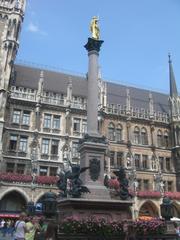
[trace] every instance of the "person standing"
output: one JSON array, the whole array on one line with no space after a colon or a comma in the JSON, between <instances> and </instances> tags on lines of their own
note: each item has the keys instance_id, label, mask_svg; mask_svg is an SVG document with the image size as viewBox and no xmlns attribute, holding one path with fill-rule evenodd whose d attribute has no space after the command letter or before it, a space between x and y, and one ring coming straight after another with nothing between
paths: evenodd
<instances>
[{"instance_id":1,"label":"person standing","mask_svg":"<svg viewBox=\"0 0 180 240\"><path fill-rule=\"evenodd\" d=\"M21 213L19 217L19 220L16 221L15 226L15 232L14 236L15 240L25 240L26 225L25 220L24 222L26 216L25 213Z\"/></svg>"},{"instance_id":2,"label":"person standing","mask_svg":"<svg viewBox=\"0 0 180 240\"><path fill-rule=\"evenodd\" d=\"M29 217L27 218L26 227L25 240L34 240L35 230L36 230L36 226L33 221L32 217Z\"/></svg>"},{"instance_id":3,"label":"person standing","mask_svg":"<svg viewBox=\"0 0 180 240\"><path fill-rule=\"evenodd\" d=\"M48 224L45 236L45 240L56 240L57 238L57 228L55 224L50 222L49 224L48 222Z\"/></svg>"}]
</instances>

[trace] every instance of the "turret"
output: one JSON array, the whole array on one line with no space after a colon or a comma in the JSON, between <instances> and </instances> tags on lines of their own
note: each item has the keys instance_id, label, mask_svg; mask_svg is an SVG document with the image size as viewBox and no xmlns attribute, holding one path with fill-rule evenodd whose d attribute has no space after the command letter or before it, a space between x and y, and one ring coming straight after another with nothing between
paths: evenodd
<instances>
[{"instance_id":1,"label":"turret","mask_svg":"<svg viewBox=\"0 0 180 240\"><path fill-rule=\"evenodd\" d=\"M19 45L19 35L24 16L24 13L26 0L0 0L0 158L1 164L3 164L2 147L2 138L5 119L5 113L6 105L8 94L9 83L14 61L16 57Z\"/></svg>"},{"instance_id":2,"label":"turret","mask_svg":"<svg viewBox=\"0 0 180 240\"><path fill-rule=\"evenodd\" d=\"M169 73L170 93L169 99L170 111L170 119L171 133L172 153L172 157L174 161L176 172L176 182L177 190L180 191L180 98L178 95L178 93L172 64L171 57L169 54Z\"/></svg>"}]
</instances>

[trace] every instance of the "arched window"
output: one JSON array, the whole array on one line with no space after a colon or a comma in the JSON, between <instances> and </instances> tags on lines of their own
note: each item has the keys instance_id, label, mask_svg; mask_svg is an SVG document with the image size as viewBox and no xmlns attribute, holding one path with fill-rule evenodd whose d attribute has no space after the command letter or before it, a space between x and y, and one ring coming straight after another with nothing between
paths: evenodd
<instances>
[{"instance_id":1,"label":"arched window","mask_svg":"<svg viewBox=\"0 0 180 240\"><path fill-rule=\"evenodd\" d=\"M168 131L165 131L164 136L164 145L167 149L169 146L169 135Z\"/></svg>"},{"instance_id":2,"label":"arched window","mask_svg":"<svg viewBox=\"0 0 180 240\"><path fill-rule=\"evenodd\" d=\"M136 126L134 129L134 143L136 144L140 144L140 131L138 127Z\"/></svg>"},{"instance_id":3,"label":"arched window","mask_svg":"<svg viewBox=\"0 0 180 240\"><path fill-rule=\"evenodd\" d=\"M148 145L148 141L147 130L144 128L142 128L141 131L141 141L142 145Z\"/></svg>"},{"instance_id":4,"label":"arched window","mask_svg":"<svg viewBox=\"0 0 180 240\"><path fill-rule=\"evenodd\" d=\"M122 139L122 128L121 124L118 124L116 130L116 141L121 141Z\"/></svg>"},{"instance_id":5,"label":"arched window","mask_svg":"<svg viewBox=\"0 0 180 240\"><path fill-rule=\"evenodd\" d=\"M111 141L115 141L115 128L113 123L110 123L108 127L108 139Z\"/></svg>"},{"instance_id":6,"label":"arched window","mask_svg":"<svg viewBox=\"0 0 180 240\"><path fill-rule=\"evenodd\" d=\"M157 145L158 147L162 147L163 145L163 138L162 131L160 130L158 130L157 135Z\"/></svg>"}]
</instances>

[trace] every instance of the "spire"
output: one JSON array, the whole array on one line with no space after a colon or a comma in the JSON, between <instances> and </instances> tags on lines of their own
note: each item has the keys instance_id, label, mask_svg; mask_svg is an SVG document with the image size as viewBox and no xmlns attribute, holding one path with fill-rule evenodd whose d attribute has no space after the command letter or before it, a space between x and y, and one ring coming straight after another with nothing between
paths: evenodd
<instances>
[{"instance_id":1,"label":"spire","mask_svg":"<svg viewBox=\"0 0 180 240\"><path fill-rule=\"evenodd\" d=\"M177 90L175 78L174 74L173 69L171 58L171 55L170 54L168 55L169 59L169 73L170 89L170 97L173 98L171 97L176 97L178 96L178 92Z\"/></svg>"},{"instance_id":2,"label":"spire","mask_svg":"<svg viewBox=\"0 0 180 240\"><path fill-rule=\"evenodd\" d=\"M153 97L151 92L149 92L149 110L150 118L153 118L154 114L154 106Z\"/></svg>"}]
</instances>

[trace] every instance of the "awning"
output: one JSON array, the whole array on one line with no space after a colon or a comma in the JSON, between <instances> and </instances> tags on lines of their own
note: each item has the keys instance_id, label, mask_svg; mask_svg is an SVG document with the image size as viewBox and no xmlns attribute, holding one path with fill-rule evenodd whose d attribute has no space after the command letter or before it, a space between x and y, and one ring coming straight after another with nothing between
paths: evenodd
<instances>
[{"instance_id":1,"label":"awning","mask_svg":"<svg viewBox=\"0 0 180 240\"><path fill-rule=\"evenodd\" d=\"M19 214L7 213L0 213L0 218L18 218L19 216Z\"/></svg>"},{"instance_id":2,"label":"awning","mask_svg":"<svg viewBox=\"0 0 180 240\"><path fill-rule=\"evenodd\" d=\"M174 217L169 220L173 221L180 221L180 218Z\"/></svg>"}]
</instances>

